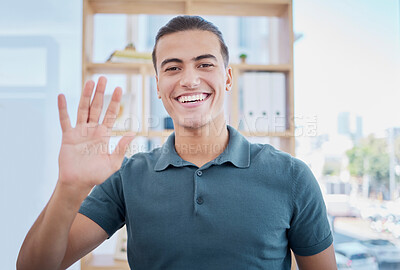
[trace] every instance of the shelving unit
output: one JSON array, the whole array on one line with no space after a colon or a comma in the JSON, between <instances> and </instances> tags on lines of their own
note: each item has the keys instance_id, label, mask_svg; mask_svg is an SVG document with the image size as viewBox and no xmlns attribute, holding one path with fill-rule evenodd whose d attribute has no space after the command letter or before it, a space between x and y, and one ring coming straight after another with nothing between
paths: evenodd
<instances>
[{"instance_id":1,"label":"shelving unit","mask_svg":"<svg viewBox=\"0 0 400 270\"><path fill-rule=\"evenodd\" d=\"M145 113L148 102L146 95L147 87L145 79L155 74L151 60L135 63L93 63L94 35L94 14L144 14L159 15L178 14L201 15L242 16L255 16L276 17L275 32L271 54L273 54L273 64L264 65L260 64L231 64L233 72L233 86L230 99L230 124L237 129L241 118L239 107L240 100L239 91L239 79L245 72L276 72L285 74L286 130L277 132L261 131L257 132L241 131L242 134L248 137L271 137L279 140L279 148L293 155L295 154L294 123L293 55L293 45L294 39L292 17L292 0L83 0L82 76L83 82L91 78L94 74L113 74L138 75L142 77L142 111L141 120L143 125L136 135L151 138L160 138L164 140L171 134L172 130L155 131L149 129L146 125ZM104 268L89 266L94 259L93 255L88 259L82 260L82 270L97 269L121 269L119 268ZM119 130L114 130L113 135L122 135L127 131Z\"/></svg>"}]
</instances>

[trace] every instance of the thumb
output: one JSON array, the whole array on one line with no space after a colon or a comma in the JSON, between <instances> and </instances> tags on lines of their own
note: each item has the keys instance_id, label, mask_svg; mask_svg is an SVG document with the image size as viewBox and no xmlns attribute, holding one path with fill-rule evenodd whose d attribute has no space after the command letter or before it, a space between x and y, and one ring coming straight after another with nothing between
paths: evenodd
<instances>
[{"instance_id":1,"label":"thumb","mask_svg":"<svg viewBox=\"0 0 400 270\"><path fill-rule=\"evenodd\" d=\"M131 132L122 137L118 143L117 147L114 150L111 155L111 160L113 164L116 167L120 168L125 155L127 149L130 143L134 138L134 134L135 133Z\"/></svg>"}]
</instances>

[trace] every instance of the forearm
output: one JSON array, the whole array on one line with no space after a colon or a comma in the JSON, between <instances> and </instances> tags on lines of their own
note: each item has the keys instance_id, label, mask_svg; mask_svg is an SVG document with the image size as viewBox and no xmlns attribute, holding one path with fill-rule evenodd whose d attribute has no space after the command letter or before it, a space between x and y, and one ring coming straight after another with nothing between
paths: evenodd
<instances>
[{"instance_id":1,"label":"forearm","mask_svg":"<svg viewBox=\"0 0 400 270\"><path fill-rule=\"evenodd\" d=\"M68 244L68 236L73 222L82 202L90 190L72 188L68 186L58 183L52 196L49 202L31 228L26 237L20 251L17 262L17 269L21 270L26 269L58 269L64 257Z\"/></svg>"}]
</instances>

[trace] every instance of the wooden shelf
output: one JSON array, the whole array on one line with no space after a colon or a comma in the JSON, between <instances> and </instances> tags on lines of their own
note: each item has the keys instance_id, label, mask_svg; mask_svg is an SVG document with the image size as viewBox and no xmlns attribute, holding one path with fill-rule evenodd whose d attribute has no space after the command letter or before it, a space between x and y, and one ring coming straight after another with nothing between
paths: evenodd
<instances>
[{"instance_id":1,"label":"wooden shelf","mask_svg":"<svg viewBox=\"0 0 400 270\"><path fill-rule=\"evenodd\" d=\"M272 64L268 65L256 64L231 64L232 69L236 69L240 72L252 72L256 71L275 72L282 72L287 73L291 71L292 71L292 66L288 64Z\"/></svg>"},{"instance_id":2,"label":"wooden shelf","mask_svg":"<svg viewBox=\"0 0 400 270\"><path fill-rule=\"evenodd\" d=\"M104 63L87 63L87 71L92 74L98 74L102 73L111 74L139 74L143 72L149 75L155 75L153 65L151 61L142 61L144 62L121 63L108 62Z\"/></svg>"},{"instance_id":3,"label":"wooden shelf","mask_svg":"<svg viewBox=\"0 0 400 270\"><path fill-rule=\"evenodd\" d=\"M112 1L106 0L89 0L88 3L91 8L93 13L142 14L184 14L217 15L240 16L272 16L279 17L283 15L291 3L291 0L249 0L245 1L241 0L116 0Z\"/></svg>"},{"instance_id":4,"label":"wooden shelf","mask_svg":"<svg viewBox=\"0 0 400 270\"><path fill-rule=\"evenodd\" d=\"M244 131L240 131L241 134L247 137L283 137L288 138L292 136L292 132L288 131L280 132L260 132Z\"/></svg>"},{"instance_id":5,"label":"wooden shelf","mask_svg":"<svg viewBox=\"0 0 400 270\"><path fill-rule=\"evenodd\" d=\"M112 254L95 254L91 253L81 259L81 269L90 270L130 270L129 266L127 261L121 260L116 260L114 259Z\"/></svg>"}]
</instances>

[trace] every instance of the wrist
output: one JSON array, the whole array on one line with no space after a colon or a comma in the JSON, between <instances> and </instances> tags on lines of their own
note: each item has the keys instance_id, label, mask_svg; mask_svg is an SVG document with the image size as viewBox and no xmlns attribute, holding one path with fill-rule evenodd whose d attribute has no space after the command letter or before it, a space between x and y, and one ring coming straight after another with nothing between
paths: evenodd
<instances>
[{"instance_id":1,"label":"wrist","mask_svg":"<svg viewBox=\"0 0 400 270\"><path fill-rule=\"evenodd\" d=\"M84 185L75 185L70 183L66 183L60 179L59 179L56 186L55 191L55 195L64 202L68 205L75 206L74 208L79 207L80 205L83 201L88 195L93 187L92 186Z\"/></svg>"}]
</instances>

